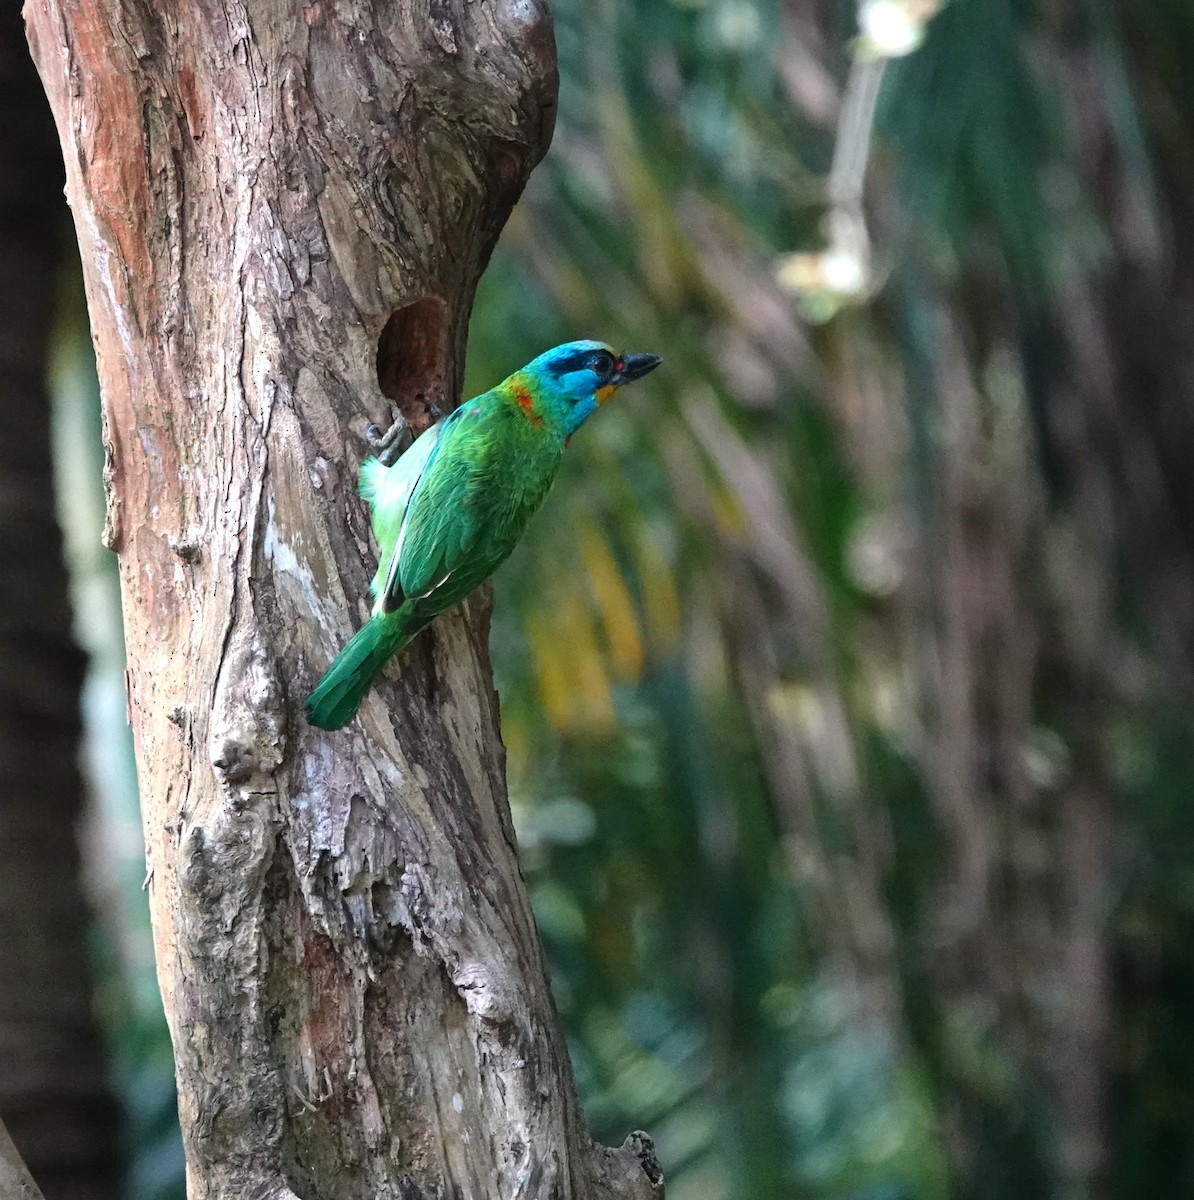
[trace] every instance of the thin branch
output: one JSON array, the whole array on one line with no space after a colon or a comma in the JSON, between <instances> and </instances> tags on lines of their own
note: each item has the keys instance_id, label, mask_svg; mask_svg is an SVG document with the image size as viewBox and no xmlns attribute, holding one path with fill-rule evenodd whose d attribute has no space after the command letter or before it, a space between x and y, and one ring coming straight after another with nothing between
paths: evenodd
<instances>
[{"instance_id":1,"label":"thin branch","mask_svg":"<svg viewBox=\"0 0 1194 1200\"><path fill-rule=\"evenodd\" d=\"M828 183L828 196L833 207L861 210L865 174L868 161L875 113L880 87L887 63L886 58L864 58L856 56L852 64L840 110L835 147Z\"/></svg>"},{"instance_id":2,"label":"thin branch","mask_svg":"<svg viewBox=\"0 0 1194 1200\"><path fill-rule=\"evenodd\" d=\"M826 320L845 304L865 299L873 289L870 243L863 206L864 187L879 93L888 60L911 53L922 43L928 21L940 8L940 0L862 0L859 7L860 36L854 41L851 67L840 107L833 157L827 184L828 210L824 221L828 244L822 251L786 254L776 266L779 283L802 297L806 314L812 320Z\"/></svg>"}]
</instances>

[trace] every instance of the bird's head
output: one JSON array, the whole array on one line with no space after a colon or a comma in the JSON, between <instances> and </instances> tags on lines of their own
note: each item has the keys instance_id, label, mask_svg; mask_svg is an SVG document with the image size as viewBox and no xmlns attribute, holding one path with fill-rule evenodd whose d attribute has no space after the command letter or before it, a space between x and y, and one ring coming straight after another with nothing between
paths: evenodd
<instances>
[{"instance_id":1,"label":"bird's head","mask_svg":"<svg viewBox=\"0 0 1194 1200\"><path fill-rule=\"evenodd\" d=\"M646 353L631 353L620 355L611 347L598 341L582 340L559 345L536 358L524 370L533 376L539 393L552 418L561 422L567 435L571 434L622 386L646 375L662 362L659 357Z\"/></svg>"}]
</instances>

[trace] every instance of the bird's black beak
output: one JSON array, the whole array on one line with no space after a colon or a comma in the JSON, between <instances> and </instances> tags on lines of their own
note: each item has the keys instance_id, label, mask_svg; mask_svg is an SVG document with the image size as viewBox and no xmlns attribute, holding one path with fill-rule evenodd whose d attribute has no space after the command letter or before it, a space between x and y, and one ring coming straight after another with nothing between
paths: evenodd
<instances>
[{"instance_id":1,"label":"bird's black beak","mask_svg":"<svg viewBox=\"0 0 1194 1200\"><path fill-rule=\"evenodd\" d=\"M617 387L644 377L658 366L663 361L660 357L647 353L632 353L623 356L611 382Z\"/></svg>"}]
</instances>

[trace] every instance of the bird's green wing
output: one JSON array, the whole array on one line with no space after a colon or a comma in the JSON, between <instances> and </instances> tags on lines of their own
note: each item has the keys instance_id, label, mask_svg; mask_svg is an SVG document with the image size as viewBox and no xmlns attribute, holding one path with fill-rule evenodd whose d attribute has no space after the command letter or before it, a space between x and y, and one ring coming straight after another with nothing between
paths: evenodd
<instances>
[{"instance_id":1,"label":"bird's green wing","mask_svg":"<svg viewBox=\"0 0 1194 1200\"><path fill-rule=\"evenodd\" d=\"M391 572L403 598L423 599L441 587L453 574L465 566L482 530L476 491L485 486L486 470L496 415L490 407L472 402L454 412L447 422L435 454L422 473L407 508L394 555L395 567Z\"/></svg>"},{"instance_id":2,"label":"bird's green wing","mask_svg":"<svg viewBox=\"0 0 1194 1200\"><path fill-rule=\"evenodd\" d=\"M400 536L410 499L437 447L447 421L441 421L427 429L391 467L375 458L367 459L361 466L359 491L370 505L372 526L380 549L378 570L371 589L378 598L379 607L395 577L396 558L393 552ZM381 611L390 611L397 605L389 605Z\"/></svg>"},{"instance_id":3,"label":"bird's green wing","mask_svg":"<svg viewBox=\"0 0 1194 1200\"><path fill-rule=\"evenodd\" d=\"M507 557L551 485L563 446L562 440L545 437L541 428L514 410L494 391L475 398L454 411L443 423L439 439L427 457L404 512L384 574L374 612L392 612L407 601L414 602L417 618L425 622L466 596Z\"/></svg>"}]
</instances>

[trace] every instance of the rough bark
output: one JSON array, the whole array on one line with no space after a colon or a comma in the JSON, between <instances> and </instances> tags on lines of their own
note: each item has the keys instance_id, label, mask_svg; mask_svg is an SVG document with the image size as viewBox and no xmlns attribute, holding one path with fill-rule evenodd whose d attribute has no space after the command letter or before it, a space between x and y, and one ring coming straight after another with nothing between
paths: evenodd
<instances>
[{"instance_id":1,"label":"rough bark","mask_svg":"<svg viewBox=\"0 0 1194 1200\"><path fill-rule=\"evenodd\" d=\"M476 282L505 217L550 138L556 86L551 18L539 0L268 3L29 0L30 41L57 119L85 271L104 399L111 545L120 553L129 663L129 711L136 739L159 976L173 1035L192 1197L647 1196L660 1189L649 1142L639 1138L617 1152L593 1146L585 1131L517 859L486 649L484 602L444 618L389 673L349 729L330 735L304 725L301 698L365 614L373 554L354 486L365 426L386 419L390 399L420 426L428 403L455 403L466 323Z\"/></svg>"},{"instance_id":2,"label":"rough bark","mask_svg":"<svg viewBox=\"0 0 1194 1200\"><path fill-rule=\"evenodd\" d=\"M51 1200L95 1200L116 1195L118 1170L115 1106L105 1079L85 952L87 913L79 888L78 824L84 795L78 765L83 657L73 640L61 538L55 511L50 442L50 405L45 379L66 213L61 198L62 172L49 113L26 49L15 4L0 23L0 107L7 131L0 141L0 427L0 716L0 1081L0 1111Z\"/></svg>"},{"instance_id":3,"label":"rough bark","mask_svg":"<svg viewBox=\"0 0 1194 1200\"><path fill-rule=\"evenodd\" d=\"M43 1200L42 1194L35 1184L2 1122L0 1122L0 1196L7 1200Z\"/></svg>"}]
</instances>

